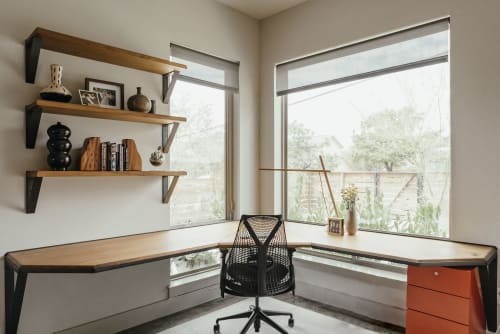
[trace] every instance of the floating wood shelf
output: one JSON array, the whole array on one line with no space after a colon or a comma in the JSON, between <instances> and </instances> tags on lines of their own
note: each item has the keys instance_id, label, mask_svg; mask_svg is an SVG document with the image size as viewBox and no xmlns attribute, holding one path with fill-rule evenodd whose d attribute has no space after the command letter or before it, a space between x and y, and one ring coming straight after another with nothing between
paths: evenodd
<instances>
[{"instance_id":1,"label":"floating wood shelf","mask_svg":"<svg viewBox=\"0 0 500 334\"><path fill-rule=\"evenodd\" d=\"M99 177L122 176L184 176L188 173L184 171L159 171L155 170L149 171L59 171L40 170L36 171L27 171L26 174L29 177Z\"/></svg>"},{"instance_id":2,"label":"floating wood shelf","mask_svg":"<svg viewBox=\"0 0 500 334\"><path fill-rule=\"evenodd\" d=\"M25 81L28 83L34 83L41 49L44 49L67 54L126 67L153 73L162 75L162 101L167 104L179 72L187 68L187 66L164 59L150 56L104 44L52 31L37 27L25 41Z\"/></svg>"},{"instance_id":3,"label":"floating wood shelf","mask_svg":"<svg viewBox=\"0 0 500 334\"><path fill-rule=\"evenodd\" d=\"M180 71L187 68L185 65L96 42L40 28L36 28L25 41L25 82L34 84L41 49L44 49L130 68L162 75L162 102L167 103ZM34 149L42 113L48 113L102 119L153 124L158 124L162 126L162 147L164 153L168 153L180 123L185 122L187 118L172 116L141 113L123 110L112 109L42 100L37 100L25 108L26 147ZM43 177L92 177L115 176L162 176L162 199L164 203L168 203L180 176L187 174L182 171L138 171L116 172L98 171L94 172L86 171L69 171L65 172L49 171L27 171L26 176L25 205L27 214L35 212ZM169 186L168 180L169 176L173 178Z\"/></svg>"},{"instance_id":4,"label":"floating wood shelf","mask_svg":"<svg viewBox=\"0 0 500 334\"><path fill-rule=\"evenodd\" d=\"M26 82L34 84L40 49L44 49L117 65L158 74L165 75L174 71L179 71L187 68L185 65L127 50L88 40L37 27L25 41L26 51Z\"/></svg>"},{"instance_id":5,"label":"floating wood shelf","mask_svg":"<svg viewBox=\"0 0 500 334\"><path fill-rule=\"evenodd\" d=\"M64 115L93 118L132 122L155 124L166 126L170 124L174 125L175 130L172 130L169 135L167 130L163 133L165 137L163 141L164 152L167 152L171 144L179 123L187 121L185 117L181 117L164 115L144 113L130 111L104 108L98 107L50 101L38 99L33 104L27 105L25 109L26 113L26 148L34 148L38 131L41 115L43 113L59 114Z\"/></svg>"},{"instance_id":6,"label":"floating wood shelf","mask_svg":"<svg viewBox=\"0 0 500 334\"><path fill-rule=\"evenodd\" d=\"M138 112L116 109L104 108L100 107L58 102L38 99L31 105L26 107L31 109L38 107L42 109L41 111L45 113L58 114L83 117L105 119L121 121L156 124L167 124L185 122L187 118L183 117Z\"/></svg>"},{"instance_id":7,"label":"floating wood shelf","mask_svg":"<svg viewBox=\"0 0 500 334\"><path fill-rule=\"evenodd\" d=\"M25 207L26 213L33 213L35 212L43 177L118 177L141 176L162 176L162 199L163 203L168 203L173 193L179 177L187 175L187 172L183 171L115 171L58 171L39 170L35 171L26 171L26 178L25 201ZM168 177L173 177L173 178L169 186Z\"/></svg>"}]
</instances>

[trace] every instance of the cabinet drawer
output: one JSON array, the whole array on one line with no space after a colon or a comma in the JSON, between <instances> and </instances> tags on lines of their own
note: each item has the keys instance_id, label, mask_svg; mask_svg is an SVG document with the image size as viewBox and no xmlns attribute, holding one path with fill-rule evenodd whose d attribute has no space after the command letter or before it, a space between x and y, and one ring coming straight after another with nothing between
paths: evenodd
<instances>
[{"instance_id":1,"label":"cabinet drawer","mask_svg":"<svg viewBox=\"0 0 500 334\"><path fill-rule=\"evenodd\" d=\"M414 310L456 322L466 325L470 325L470 299L469 299L422 288L411 285L407 285L407 305L408 309Z\"/></svg>"},{"instance_id":2,"label":"cabinet drawer","mask_svg":"<svg viewBox=\"0 0 500 334\"><path fill-rule=\"evenodd\" d=\"M457 269L441 267L424 267L408 266L407 279L408 284L446 293L466 298L470 298L471 294L471 285L472 277L474 273L474 269Z\"/></svg>"},{"instance_id":3,"label":"cabinet drawer","mask_svg":"<svg viewBox=\"0 0 500 334\"><path fill-rule=\"evenodd\" d=\"M407 310L406 327L406 334L469 334L470 332L469 327L455 322L439 318L419 312L411 310Z\"/></svg>"}]
</instances>

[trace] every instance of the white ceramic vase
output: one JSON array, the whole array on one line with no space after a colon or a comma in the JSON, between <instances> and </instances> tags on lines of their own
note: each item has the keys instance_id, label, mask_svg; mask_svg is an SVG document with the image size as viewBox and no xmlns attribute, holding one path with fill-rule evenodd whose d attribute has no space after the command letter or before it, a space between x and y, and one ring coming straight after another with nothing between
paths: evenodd
<instances>
[{"instance_id":1,"label":"white ceramic vase","mask_svg":"<svg viewBox=\"0 0 500 334\"><path fill-rule=\"evenodd\" d=\"M61 102L69 102L72 97L71 93L66 87L62 86L62 75L63 67L57 64L53 64L50 66L51 70L51 84L40 92L41 99L56 101Z\"/></svg>"}]
</instances>

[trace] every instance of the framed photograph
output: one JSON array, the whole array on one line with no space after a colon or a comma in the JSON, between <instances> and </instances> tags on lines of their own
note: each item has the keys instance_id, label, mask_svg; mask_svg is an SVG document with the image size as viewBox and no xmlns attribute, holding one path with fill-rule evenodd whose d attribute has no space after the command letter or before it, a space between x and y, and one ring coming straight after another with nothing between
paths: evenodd
<instances>
[{"instance_id":1,"label":"framed photograph","mask_svg":"<svg viewBox=\"0 0 500 334\"><path fill-rule=\"evenodd\" d=\"M89 91L95 92L99 95L100 103L101 107L117 109L124 109L124 84L112 82L89 78L85 78L85 89Z\"/></svg>"},{"instance_id":2,"label":"framed photograph","mask_svg":"<svg viewBox=\"0 0 500 334\"><path fill-rule=\"evenodd\" d=\"M79 93L82 106L83 105L87 105L100 106L100 102L98 93L92 91L79 89Z\"/></svg>"},{"instance_id":3,"label":"framed photograph","mask_svg":"<svg viewBox=\"0 0 500 334\"><path fill-rule=\"evenodd\" d=\"M344 234L344 219L342 218L329 218L328 221L328 233L336 235L343 236Z\"/></svg>"}]
</instances>

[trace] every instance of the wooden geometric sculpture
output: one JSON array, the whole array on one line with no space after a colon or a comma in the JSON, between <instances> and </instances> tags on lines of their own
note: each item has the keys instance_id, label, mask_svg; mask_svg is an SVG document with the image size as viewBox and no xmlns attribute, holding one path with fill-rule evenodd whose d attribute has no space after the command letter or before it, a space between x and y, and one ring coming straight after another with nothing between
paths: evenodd
<instances>
[{"instance_id":1,"label":"wooden geometric sculpture","mask_svg":"<svg viewBox=\"0 0 500 334\"><path fill-rule=\"evenodd\" d=\"M80 162L80 171L98 171L100 166L99 167L100 159L100 137L89 137L84 140Z\"/></svg>"}]
</instances>

